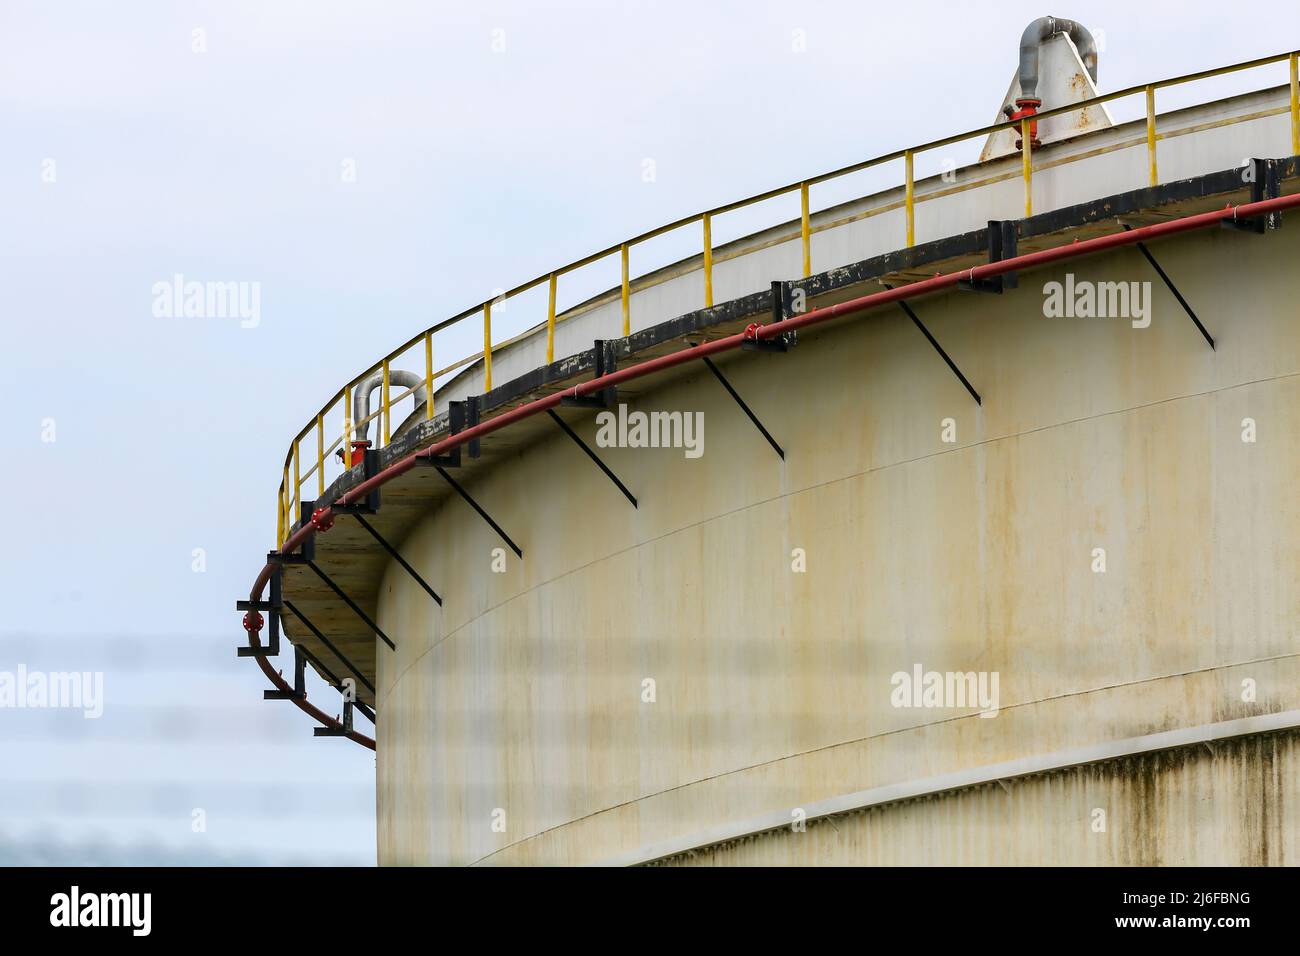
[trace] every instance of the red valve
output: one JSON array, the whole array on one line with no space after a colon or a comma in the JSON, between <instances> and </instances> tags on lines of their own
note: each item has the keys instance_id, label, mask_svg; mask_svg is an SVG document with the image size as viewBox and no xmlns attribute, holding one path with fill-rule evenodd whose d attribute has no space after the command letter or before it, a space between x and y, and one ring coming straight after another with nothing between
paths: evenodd
<instances>
[{"instance_id":1,"label":"red valve","mask_svg":"<svg viewBox=\"0 0 1300 956\"><path fill-rule=\"evenodd\" d=\"M744 331L744 338L747 340L756 341L758 337L757 333L761 326L756 323L752 323L747 325Z\"/></svg>"},{"instance_id":2,"label":"red valve","mask_svg":"<svg viewBox=\"0 0 1300 956\"><path fill-rule=\"evenodd\" d=\"M1042 104L1041 98L1020 98L1015 101L1015 106L1019 109L1014 109L1009 105L1003 108L1010 121L1018 121L1036 115ZM1031 147L1037 149L1042 145L1037 135L1037 121L1030 121L1029 127ZM1016 149L1023 149L1023 139L1019 137L1016 141Z\"/></svg>"},{"instance_id":3,"label":"red valve","mask_svg":"<svg viewBox=\"0 0 1300 956\"><path fill-rule=\"evenodd\" d=\"M261 614L257 612L247 612L243 618L243 627L248 633L259 632L264 625L264 620Z\"/></svg>"},{"instance_id":4,"label":"red valve","mask_svg":"<svg viewBox=\"0 0 1300 956\"><path fill-rule=\"evenodd\" d=\"M371 448L371 442L367 440L357 440L350 443L351 448L340 448L335 450L335 454L342 462L347 469L363 462L365 450Z\"/></svg>"},{"instance_id":5,"label":"red valve","mask_svg":"<svg viewBox=\"0 0 1300 956\"><path fill-rule=\"evenodd\" d=\"M326 515L327 508L317 508L312 513L310 520L310 525L318 532L323 533L331 529L334 523L333 514Z\"/></svg>"}]
</instances>

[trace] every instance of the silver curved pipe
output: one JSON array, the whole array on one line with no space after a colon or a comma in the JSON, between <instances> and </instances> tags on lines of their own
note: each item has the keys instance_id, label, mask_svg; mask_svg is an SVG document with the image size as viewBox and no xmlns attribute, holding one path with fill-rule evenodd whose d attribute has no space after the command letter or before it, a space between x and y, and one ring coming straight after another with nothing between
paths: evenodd
<instances>
[{"instance_id":1,"label":"silver curved pipe","mask_svg":"<svg viewBox=\"0 0 1300 956\"><path fill-rule=\"evenodd\" d=\"M1089 31L1076 21L1052 17L1043 17L1032 22L1023 32L1020 43L1019 79L1022 98L1036 99L1039 74L1039 47L1044 40L1059 33L1066 33L1073 41L1086 68L1093 81L1097 81L1097 49L1093 38Z\"/></svg>"},{"instance_id":2,"label":"silver curved pipe","mask_svg":"<svg viewBox=\"0 0 1300 956\"><path fill-rule=\"evenodd\" d=\"M355 440L366 440L370 422L365 420L370 416L371 398L375 390L381 388L383 383L383 373L381 369L358 384L354 394L353 422L355 423ZM389 375L390 389L395 385L402 388L418 387L414 393L415 405L417 409L423 406L427 400L427 389L425 385L425 377L417 373L390 369Z\"/></svg>"}]
</instances>

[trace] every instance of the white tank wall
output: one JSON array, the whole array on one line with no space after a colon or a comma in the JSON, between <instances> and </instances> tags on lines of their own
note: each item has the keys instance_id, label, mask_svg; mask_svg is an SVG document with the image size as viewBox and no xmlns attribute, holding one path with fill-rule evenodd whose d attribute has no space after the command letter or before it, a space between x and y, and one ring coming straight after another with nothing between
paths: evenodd
<instances>
[{"instance_id":1,"label":"white tank wall","mask_svg":"<svg viewBox=\"0 0 1300 956\"><path fill-rule=\"evenodd\" d=\"M782 463L703 368L633 406L705 413L705 455L694 461L671 449L601 449L600 454L641 500L635 510L563 435L524 450L471 489L525 550L493 574L493 532L459 500L448 500L411 531L402 551L445 598L441 611L399 569L389 568L380 591L379 622L400 649L378 648L378 789L380 862L580 863L618 859L725 824L866 789L1090 744L1300 707L1296 620L1300 620L1300 346L1298 232L1285 228L1264 238L1214 229L1152 246L1220 343L1212 352L1135 249L1074 261L1067 268L1083 281L1153 281L1153 324L1142 330L1120 320L1044 319L1042 285L1066 268L1021 275L1021 289L1003 296L944 295L917 302L918 312L986 399L978 407L900 310L887 310L810 333L788 355L735 354L723 369L788 453ZM1002 709L998 717L890 706L890 675L919 661L926 669L999 672ZM1276 815L1255 829L1230 813L1212 818L1230 846L1287 845ZM1149 835L1129 819L1118 859L1134 858ZM1044 795L1028 812L1050 830L1064 812ZM1200 837L1185 844L1195 863L1222 860ZM936 841L921 858L951 861L970 855ZM808 572L791 572L791 549L807 549ZM1108 572L1092 573L1093 548L1107 549ZM1258 422L1258 442L1241 442L1244 417ZM941 442L942 419L955 419L957 444ZM641 702L644 678L657 680L657 702ZM1240 699L1245 679L1257 683L1257 701ZM495 810L505 811L505 832L492 829Z\"/></svg>"}]
</instances>

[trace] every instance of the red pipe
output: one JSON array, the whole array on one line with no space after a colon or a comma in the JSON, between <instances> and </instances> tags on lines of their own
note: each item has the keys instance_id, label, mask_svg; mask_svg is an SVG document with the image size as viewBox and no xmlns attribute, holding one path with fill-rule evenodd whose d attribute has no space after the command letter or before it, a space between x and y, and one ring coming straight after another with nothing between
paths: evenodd
<instances>
[{"instance_id":1,"label":"red pipe","mask_svg":"<svg viewBox=\"0 0 1300 956\"><path fill-rule=\"evenodd\" d=\"M350 504L416 466L419 459L440 456L460 446L559 405L565 395L579 397L708 356L740 347L746 339L771 339L799 329L896 302L952 288L961 280L988 278L1215 225L1224 220L1253 217L1300 206L1300 193L1193 215L1026 254L870 294L765 325L750 326L743 332L703 343L598 377L523 405L446 438L399 461L347 491L336 503ZM292 552L316 532L309 522L283 542L281 552ZM253 585L251 600L258 600L275 567L267 562ZM342 726L304 700L294 700L301 709L328 726ZM258 663L281 691L290 687L263 658ZM355 732L347 736L374 750L374 740ZM322 509L320 519L327 524L332 515L330 507ZM257 644L257 632L252 633L252 643Z\"/></svg>"}]
</instances>

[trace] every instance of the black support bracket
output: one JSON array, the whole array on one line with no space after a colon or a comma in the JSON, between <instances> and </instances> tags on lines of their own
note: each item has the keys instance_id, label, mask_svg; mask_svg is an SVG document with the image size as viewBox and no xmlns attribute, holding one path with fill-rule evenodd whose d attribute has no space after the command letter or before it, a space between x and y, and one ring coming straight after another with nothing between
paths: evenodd
<instances>
[{"instance_id":1,"label":"black support bracket","mask_svg":"<svg viewBox=\"0 0 1300 956\"><path fill-rule=\"evenodd\" d=\"M459 433L466 428L467 410L465 401L453 401L448 403L448 415L449 437ZM461 467L461 446L456 446L449 455L423 457L419 457L415 460L421 464L448 467ZM476 440L473 444L477 445Z\"/></svg>"},{"instance_id":2,"label":"black support bracket","mask_svg":"<svg viewBox=\"0 0 1300 956\"><path fill-rule=\"evenodd\" d=\"M1137 242L1136 246L1169 290L1192 321L1212 350L1216 348L1215 341L1187 301L1157 261L1144 242ZM1122 224L1125 230L1129 231L1132 227L1127 224Z\"/></svg>"},{"instance_id":3,"label":"black support bracket","mask_svg":"<svg viewBox=\"0 0 1300 956\"><path fill-rule=\"evenodd\" d=\"M1251 203L1280 197L1280 181L1277 160L1252 158L1242 170L1249 170L1251 193ZM1222 227L1258 234L1262 234L1269 230L1281 228L1281 212L1277 211L1258 216L1237 218L1234 211L1234 218L1221 220Z\"/></svg>"},{"instance_id":4,"label":"black support bracket","mask_svg":"<svg viewBox=\"0 0 1300 956\"><path fill-rule=\"evenodd\" d=\"M305 681L305 668L307 660L302 649L295 645L294 649L295 653L294 679L293 690L287 692L276 689L270 689L264 690L264 700L302 700L306 698Z\"/></svg>"},{"instance_id":5,"label":"black support bracket","mask_svg":"<svg viewBox=\"0 0 1300 956\"><path fill-rule=\"evenodd\" d=\"M769 432L710 358L705 356L703 362L717 379L782 460L786 459L784 451Z\"/></svg>"},{"instance_id":6,"label":"black support bracket","mask_svg":"<svg viewBox=\"0 0 1300 956\"><path fill-rule=\"evenodd\" d=\"M900 299L898 303L900 307L922 333L929 343L944 361L978 405L982 405L982 398L956 364L935 338L906 301ZM886 284L887 289L892 288Z\"/></svg>"},{"instance_id":7,"label":"black support bracket","mask_svg":"<svg viewBox=\"0 0 1300 956\"><path fill-rule=\"evenodd\" d=\"M381 505L380 489L376 487L367 494L364 501L347 504L335 503L330 506L332 512L357 516L377 513ZM363 480L367 480L378 475L380 468L379 451L374 449L365 449L363 456Z\"/></svg>"},{"instance_id":8,"label":"black support bracket","mask_svg":"<svg viewBox=\"0 0 1300 956\"><path fill-rule=\"evenodd\" d=\"M464 427L468 429L480 424L481 396L470 396L462 402ZM470 440L464 447L469 458L478 459L481 453L480 440L476 438Z\"/></svg>"},{"instance_id":9,"label":"black support bracket","mask_svg":"<svg viewBox=\"0 0 1300 956\"><path fill-rule=\"evenodd\" d=\"M637 501L624 484L612 471L554 410L548 409L548 414L555 422L596 465L624 495L634 508L638 506Z\"/></svg>"},{"instance_id":10,"label":"black support bracket","mask_svg":"<svg viewBox=\"0 0 1300 956\"><path fill-rule=\"evenodd\" d=\"M271 574L269 584L269 599L265 601L242 600L237 602L237 610L245 611L245 627L250 633L261 628L253 625L259 623L260 612L267 612L269 623L268 643L264 645L254 645L250 639L249 644L237 647L237 657L277 657L280 650L280 612L283 605L281 568L276 567Z\"/></svg>"},{"instance_id":11,"label":"black support bracket","mask_svg":"<svg viewBox=\"0 0 1300 956\"><path fill-rule=\"evenodd\" d=\"M303 623L330 652L373 694L376 689L361 673L352 663L333 643L326 635L322 632L291 602L286 601L285 607ZM341 687L341 680L333 678L335 685ZM326 674L330 674L329 670L320 667ZM319 665L320 661L314 660Z\"/></svg>"},{"instance_id":12,"label":"black support bracket","mask_svg":"<svg viewBox=\"0 0 1300 956\"><path fill-rule=\"evenodd\" d=\"M300 655L314 666L322 677L333 687L340 688L340 679L313 654L300 644L294 644L295 655ZM264 699L294 699L292 695L282 695L277 691L264 691ZM286 601L286 608L290 603ZM344 664L349 663L345 659Z\"/></svg>"},{"instance_id":13,"label":"black support bracket","mask_svg":"<svg viewBox=\"0 0 1300 956\"><path fill-rule=\"evenodd\" d=\"M422 588L438 605L442 607L442 599L422 577L411 566L400 554L361 514L353 514L360 524L380 545Z\"/></svg>"},{"instance_id":14,"label":"black support bracket","mask_svg":"<svg viewBox=\"0 0 1300 956\"><path fill-rule=\"evenodd\" d=\"M353 731L353 702L345 697L343 702L342 727L330 726L322 726L313 728L313 737L344 737Z\"/></svg>"},{"instance_id":15,"label":"black support bracket","mask_svg":"<svg viewBox=\"0 0 1300 956\"><path fill-rule=\"evenodd\" d=\"M322 569L313 561L308 561L307 565L335 594L349 606L358 617L394 651L396 650L395 645L382 630Z\"/></svg>"},{"instance_id":16,"label":"black support bracket","mask_svg":"<svg viewBox=\"0 0 1300 956\"><path fill-rule=\"evenodd\" d=\"M786 352L797 344L797 331L791 331L770 339L745 338L741 344L742 350L767 352ZM792 316L789 282L771 281L772 319L774 323L783 321Z\"/></svg>"},{"instance_id":17,"label":"black support bracket","mask_svg":"<svg viewBox=\"0 0 1300 956\"><path fill-rule=\"evenodd\" d=\"M328 683L335 689L344 692L343 682L314 655L300 645L294 644L295 664L294 689L289 692L272 689L264 690L264 700L305 700L307 696L305 685L305 663L311 662ZM291 602L286 601L284 606L318 637L353 673L373 694L375 688ZM374 711L361 702L356 700L355 705L373 724L375 720Z\"/></svg>"},{"instance_id":18,"label":"black support bracket","mask_svg":"<svg viewBox=\"0 0 1300 956\"><path fill-rule=\"evenodd\" d=\"M996 221L991 219L988 223L987 255L989 264L1017 256L1017 234L1016 223L1011 220ZM958 280L958 287L964 290L1000 294L1006 289L1015 289L1018 285L1017 273L1012 272L993 277L973 279L969 278Z\"/></svg>"},{"instance_id":19,"label":"black support bracket","mask_svg":"<svg viewBox=\"0 0 1300 956\"><path fill-rule=\"evenodd\" d=\"M607 409L617 404L617 390L614 386L600 390L597 394L583 396L567 394L562 395L561 402L562 406ZM595 340L593 348L595 363L594 378L600 378L613 372L616 367L616 356L614 352L614 342L607 340Z\"/></svg>"},{"instance_id":20,"label":"black support bracket","mask_svg":"<svg viewBox=\"0 0 1300 956\"><path fill-rule=\"evenodd\" d=\"M503 540L519 558L523 557L522 551L495 521L491 517L445 469L440 466L435 466L437 471L462 498L466 501Z\"/></svg>"}]
</instances>

